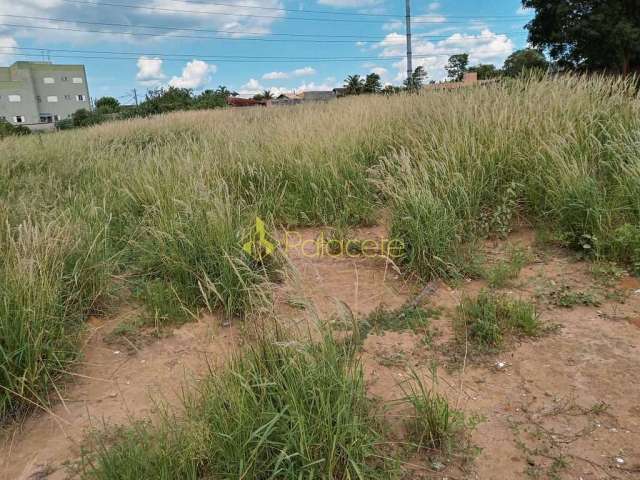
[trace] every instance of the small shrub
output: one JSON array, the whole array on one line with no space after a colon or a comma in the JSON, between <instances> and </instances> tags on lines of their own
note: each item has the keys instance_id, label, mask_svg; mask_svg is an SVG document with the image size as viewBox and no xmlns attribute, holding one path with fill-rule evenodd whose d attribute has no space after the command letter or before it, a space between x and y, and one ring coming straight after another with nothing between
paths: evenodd
<instances>
[{"instance_id":1,"label":"small shrub","mask_svg":"<svg viewBox=\"0 0 640 480\"><path fill-rule=\"evenodd\" d=\"M510 259L506 262L501 262L489 269L485 276L491 288L503 288L512 280L517 278L522 268L530 262L530 255L526 250L519 248L513 248L510 253Z\"/></svg>"},{"instance_id":2,"label":"small shrub","mask_svg":"<svg viewBox=\"0 0 640 480\"><path fill-rule=\"evenodd\" d=\"M552 291L549 295L554 306L571 309L577 306L598 306L602 303L591 293L580 291L574 291L568 286L564 286Z\"/></svg>"},{"instance_id":3,"label":"small shrub","mask_svg":"<svg viewBox=\"0 0 640 480\"><path fill-rule=\"evenodd\" d=\"M356 323L356 327L353 333L353 341L358 345L365 341L368 335L373 331L379 333L386 331L401 331L410 330L415 333L424 334L428 334L428 329L431 319L438 316L439 312L433 309L424 309L420 307L404 306L396 310L387 310L381 307L375 310L364 319Z\"/></svg>"},{"instance_id":4,"label":"small shrub","mask_svg":"<svg viewBox=\"0 0 640 480\"><path fill-rule=\"evenodd\" d=\"M590 271L593 277L600 282L609 287L614 286L618 280L620 280L626 272L614 263L612 262L601 261L603 262L596 262L591 266Z\"/></svg>"},{"instance_id":5,"label":"small shrub","mask_svg":"<svg viewBox=\"0 0 640 480\"><path fill-rule=\"evenodd\" d=\"M517 211L518 205L518 193L522 186L515 182L511 182L500 199L500 201L493 211L489 213L484 213L481 217L479 222L481 231L486 235L494 233L501 238L506 238L511 231L513 223L513 218Z\"/></svg>"},{"instance_id":6,"label":"small shrub","mask_svg":"<svg viewBox=\"0 0 640 480\"><path fill-rule=\"evenodd\" d=\"M505 336L511 335L520 336L536 336L540 331L541 326L534 305L520 300L511 300L505 297L482 291L475 299L469 298L464 298L458 307L458 314L454 325L458 339L468 338L471 342L484 349L496 349L502 347Z\"/></svg>"},{"instance_id":7,"label":"small shrub","mask_svg":"<svg viewBox=\"0 0 640 480\"><path fill-rule=\"evenodd\" d=\"M613 233L611 243L604 249L610 251L610 256L623 263L630 266L633 271L636 275L640 275L640 226L626 224L616 229Z\"/></svg>"},{"instance_id":8,"label":"small shrub","mask_svg":"<svg viewBox=\"0 0 640 480\"><path fill-rule=\"evenodd\" d=\"M408 433L418 449L438 450L446 454L456 450L467 425L464 414L451 407L446 397L437 393L432 389L428 389L418 375L414 371L410 380L402 385L405 396L404 400L414 409L406 422Z\"/></svg>"}]
</instances>

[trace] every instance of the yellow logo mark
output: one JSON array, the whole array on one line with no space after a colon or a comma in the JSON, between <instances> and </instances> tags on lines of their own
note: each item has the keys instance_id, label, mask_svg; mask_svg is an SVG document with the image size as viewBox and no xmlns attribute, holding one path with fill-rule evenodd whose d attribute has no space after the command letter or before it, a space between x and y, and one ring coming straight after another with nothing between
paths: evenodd
<instances>
[{"instance_id":1,"label":"yellow logo mark","mask_svg":"<svg viewBox=\"0 0 640 480\"><path fill-rule=\"evenodd\" d=\"M267 239L267 233L264 221L258 217L256 217L255 232L252 239L243 245L243 250L248 254L260 258L265 254L270 255L275 252L275 245Z\"/></svg>"}]
</instances>

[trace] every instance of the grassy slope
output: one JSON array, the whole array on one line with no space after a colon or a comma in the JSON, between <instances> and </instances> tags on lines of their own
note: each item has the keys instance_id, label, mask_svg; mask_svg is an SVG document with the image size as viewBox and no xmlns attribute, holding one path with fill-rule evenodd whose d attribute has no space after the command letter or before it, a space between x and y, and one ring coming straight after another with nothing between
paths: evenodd
<instances>
[{"instance_id":1,"label":"grassy slope","mask_svg":"<svg viewBox=\"0 0 640 480\"><path fill-rule=\"evenodd\" d=\"M268 299L268 280L277 266L251 261L240 248L256 214L273 224L343 226L371 223L379 206L390 207L392 236L405 241L404 266L424 278L471 273L469 253L474 241L489 232L505 230L516 212L549 229L570 246L640 266L640 162L637 154L640 143L640 106L629 85L608 79L571 79L518 82L453 92L433 92L417 97L359 97L324 105L264 110L189 112L151 119L120 122L85 130L2 141L0 161L0 349L0 418L30 402L42 402L53 381L69 368L77 353L76 337L85 315L113 304L111 276L126 273L142 300L151 305L168 304L167 311L152 311L162 319L222 307L229 315L249 312L257 300Z\"/></svg>"}]
</instances>

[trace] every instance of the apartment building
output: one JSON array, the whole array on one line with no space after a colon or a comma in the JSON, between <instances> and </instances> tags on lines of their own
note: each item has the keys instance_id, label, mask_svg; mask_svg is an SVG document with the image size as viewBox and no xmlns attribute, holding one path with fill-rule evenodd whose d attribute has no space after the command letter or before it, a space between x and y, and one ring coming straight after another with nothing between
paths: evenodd
<instances>
[{"instance_id":1,"label":"apartment building","mask_svg":"<svg viewBox=\"0 0 640 480\"><path fill-rule=\"evenodd\" d=\"M0 67L0 120L5 120L15 125L24 125L34 130L52 128L56 121L68 118L76 111L83 108L90 109L90 100L85 69L83 65L55 65L50 62L27 62L19 61L8 67Z\"/></svg>"}]
</instances>

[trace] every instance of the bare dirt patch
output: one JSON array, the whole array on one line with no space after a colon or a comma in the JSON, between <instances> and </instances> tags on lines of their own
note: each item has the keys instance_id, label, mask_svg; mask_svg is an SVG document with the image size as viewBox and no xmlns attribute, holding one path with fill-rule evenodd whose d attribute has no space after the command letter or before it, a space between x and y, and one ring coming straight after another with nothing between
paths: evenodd
<instances>
[{"instance_id":1,"label":"bare dirt patch","mask_svg":"<svg viewBox=\"0 0 640 480\"><path fill-rule=\"evenodd\" d=\"M414 369L429 383L434 370L433 387L448 397L452 405L481 419L470 440L480 449L476 454L443 458L423 452L407 456L406 478L463 478L487 480L522 478L575 479L640 479L640 297L637 280L625 275L606 286L592 275L589 263L579 262L564 252L536 247L532 232L520 231L507 241L532 250L532 260L499 292L536 303L542 322L559 325L553 332L536 339L509 343L502 353L469 360L448 369L447 346L453 341L452 320L461 297L474 295L488 287L486 280L463 281L453 287L441 283L424 305L438 308L439 314L430 320L430 338L408 331L370 334L361 349L370 396L385 403L402 397L401 385ZM173 334L129 351L118 351L103 340L122 318L91 320L83 364L51 414L36 413L8 435L0 453L4 478L55 478L65 478L63 462L77 457L87 428L105 422L120 423L154 413L153 396L175 401L181 385L205 373L209 363L223 362L243 342L239 328L221 329L219 319L209 318L176 329ZM391 310L402 306L423 287L405 282L384 258L308 256L290 251L289 257L297 273L276 291L276 314L288 322L302 324L337 315L346 307L357 317L363 317L382 305ZM581 301L559 307L555 293L561 286L564 293L582 292L598 298L591 305ZM487 242L484 252L491 261L504 258L507 242ZM394 420L394 406L387 409L394 441L402 442L405 434L401 420ZM374 228L353 232L359 238L384 237L384 229ZM302 230L303 239L315 239L320 230Z\"/></svg>"},{"instance_id":2,"label":"bare dirt patch","mask_svg":"<svg viewBox=\"0 0 640 480\"><path fill-rule=\"evenodd\" d=\"M511 478L583 479L583 480L640 478L640 331L633 324L640 311L640 296L636 291L636 279L624 276L612 288L623 291L619 301L606 301L606 291L612 290L595 281L588 265L560 252L541 252L536 261L523 269L515 282L502 291L516 297L535 301L545 324L558 324L555 333L509 346L504 352L466 363L452 370L443 367L448 361L445 347L451 342L451 319L462 296L474 296L487 285L482 279L462 283L456 289L444 285L430 299L429 305L441 307L444 314L432 320L432 327L440 334L433 337L432 349L412 333L397 334L390 332L381 336L370 336L364 346L363 360L367 371L371 393L386 401L398 398L402 393L398 384L406 380L408 369L419 370L427 379L435 361L438 365L433 387L447 396L452 404L482 419L473 433L472 440L481 449L474 462L462 463L458 457L443 463L423 454L422 469L416 467L416 458L407 466L408 478L473 478L482 480L502 480ZM597 305L561 307L549 303L547 295L560 283L572 290L592 291L603 299ZM503 242L487 245L487 256L498 255L504 247ZM520 234L509 240L523 242L533 249L533 235ZM403 359L390 365L389 356Z\"/></svg>"}]
</instances>

